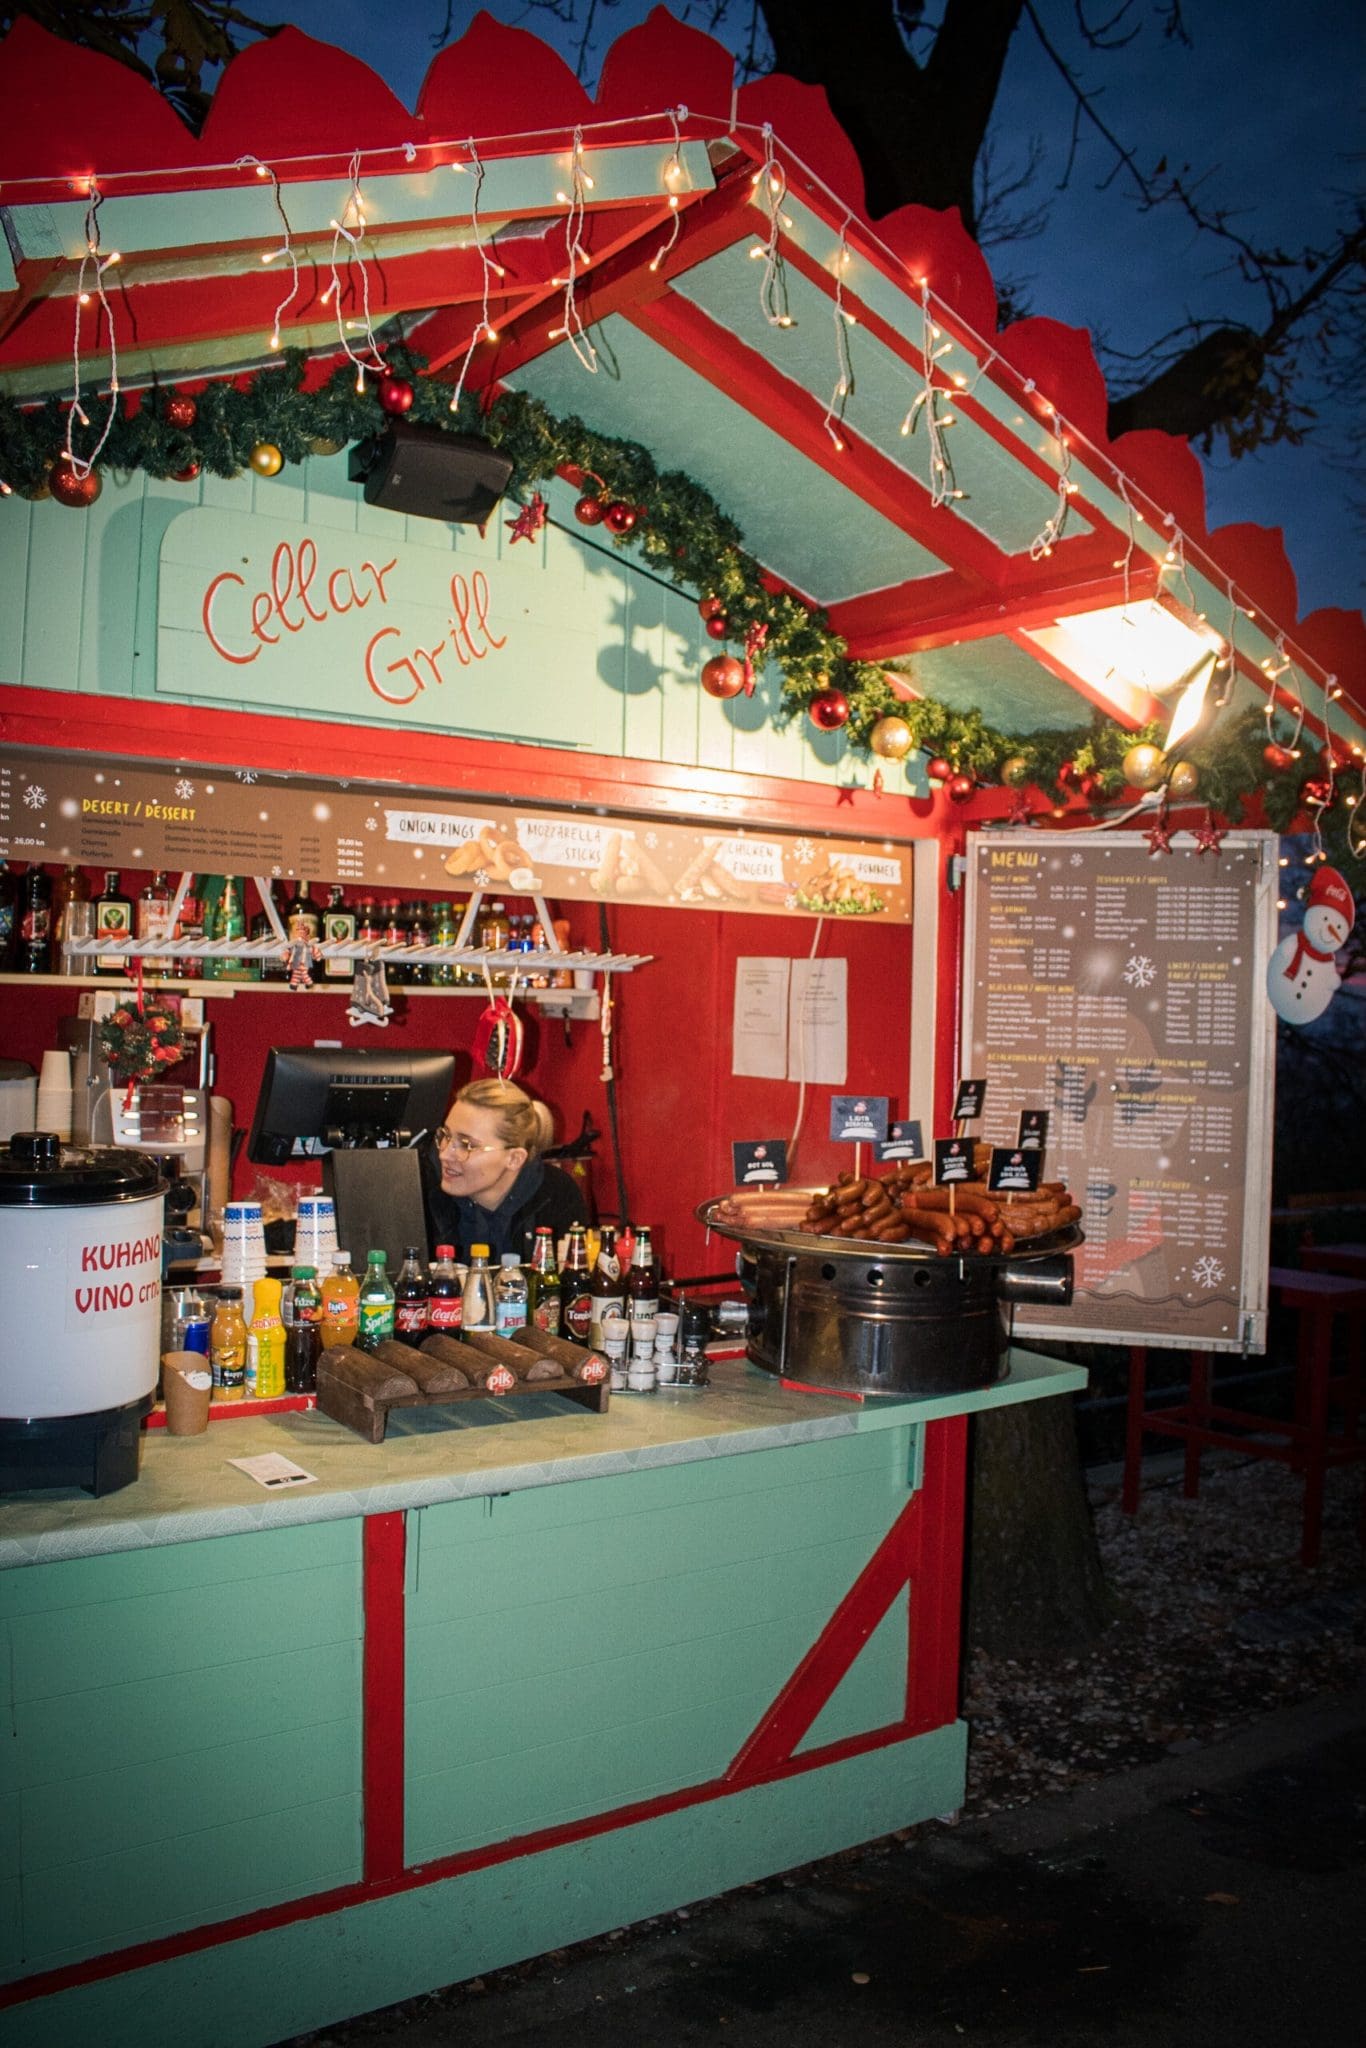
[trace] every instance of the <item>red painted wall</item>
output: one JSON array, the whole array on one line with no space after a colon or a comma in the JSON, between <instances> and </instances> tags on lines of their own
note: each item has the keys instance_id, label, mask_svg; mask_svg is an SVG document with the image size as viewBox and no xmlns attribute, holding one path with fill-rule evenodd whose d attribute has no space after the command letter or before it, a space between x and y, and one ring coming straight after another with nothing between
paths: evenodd
<instances>
[{"instance_id":1,"label":"red painted wall","mask_svg":"<svg viewBox=\"0 0 1366 2048\"><path fill-rule=\"evenodd\" d=\"M794 1083L732 1078L730 1071L735 960L745 954L808 956L816 929L810 920L615 905L608 913L611 950L654 954L652 965L613 979L617 997L614 1060L627 1195L633 1217L659 1226L667 1271L692 1274L729 1270L730 1247L706 1237L691 1215L696 1203L731 1186L729 1145L733 1139L791 1138L799 1091ZM849 1062L846 1090L889 1094L894 1115L929 1113L904 1099L910 1040L910 929L906 926L875 928L830 919L821 930L817 953L849 960ZM293 997L281 991L254 993L249 987L231 1000L212 1000L208 1007L218 1065L215 1091L232 1100L236 1123L248 1127L270 1045L339 1038L345 1044L375 1044L380 1033L346 1025L346 995ZM601 1215L615 1215L618 1204L598 1025L530 1015L525 1083L552 1105L562 1139L577 1135L586 1108L601 1131L592 1183ZM470 1050L482 1004L471 997L407 999L400 988L387 1038L395 1047L448 1046L457 1052L457 1081L470 1078ZM40 1064L41 1052L56 1041L57 1020L76 1009L79 989L37 985L4 991L0 1054ZM851 1161L851 1149L828 1141L830 1088L810 1086L793 1178L822 1182ZM591 904L565 905L574 945L599 947L598 912ZM249 1193L256 1170L242 1154L235 1175L234 1192ZM288 1177L316 1184L319 1169L302 1165ZM124 883L135 895L146 877L125 872Z\"/></svg>"}]
</instances>

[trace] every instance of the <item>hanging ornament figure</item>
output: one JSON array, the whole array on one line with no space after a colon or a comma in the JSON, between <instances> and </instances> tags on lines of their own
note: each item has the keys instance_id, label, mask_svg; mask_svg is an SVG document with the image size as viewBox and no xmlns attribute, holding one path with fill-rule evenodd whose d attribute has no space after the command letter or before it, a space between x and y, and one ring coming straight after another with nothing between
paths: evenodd
<instances>
[{"instance_id":1,"label":"hanging ornament figure","mask_svg":"<svg viewBox=\"0 0 1366 2048\"><path fill-rule=\"evenodd\" d=\"M313 986L311 966L321 959L321 949L313 935L308 918L300 916L291 919L288 928L288 940L283 951L286 964L288 985L291 991L306 991Z\"/></svg>"},{"instance_id":2,"label":"hanging ornament figure","mask_svg":"<svg viewBox=\"0 0 1366 2048\"><path fill-rule=\"evenodd\" d=\"M1307 895L1301 929L1288 933L1272 953L1267 972L1268 995L1279 1018L1299 1026L1315 1020L1326 1011L1340 985L1333 955L1345 944L1355 922L1355 905L1351 890L1337 869L1321 865L1315 870Z\"/></svg>"},{"instance_id":3,"label":"hanging ornament figure","mask_svg":"<svg viewBox=\"0 0 1366 2048\"><path fill-rule=\"evenodd\" d=\"M373 956L358 959L355 964L355 971L346 1020L353 1026L368 1024L387 1026L392 1010L383 960Z\"/></svg>"},{"instance_id":4,"label":"hanging ornament figure","mask_svg":"<svg viewBox=\"0 0 1366 2048\"><path fill-rule=\"evenodd\" d=\"M533 540L546 524L547 510L546 501L540 492L536 491L515 518L504 522L511 532L511 545L522 539Z\"/></svg>"},{"instance_id":5,"label":"hanging ornament figure","mask_svg":"<svg viewBox=\"0 0 1366 2048\"><path fill-rule=\"evenodd\" d=\"M525 1046L523 1025L512 1004L504 995L491 993L489 1003L481 1014L476 1030L473 1047L473 1059L490 1077L507 1081L513 1080L521 1069Z\"/></svg>"}]
</instances>

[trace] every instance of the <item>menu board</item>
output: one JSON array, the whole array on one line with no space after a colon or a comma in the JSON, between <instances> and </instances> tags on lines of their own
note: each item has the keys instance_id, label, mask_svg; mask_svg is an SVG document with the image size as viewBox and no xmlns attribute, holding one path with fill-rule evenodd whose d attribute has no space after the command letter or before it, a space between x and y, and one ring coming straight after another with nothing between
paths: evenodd
<instances>
[{"instance_id":1,"label":"menu board","mask_svg":"<svg viewBox=\"0 0 1366 2048\"><path fill-rule=\"evenodd\" d=\"M1216 853L1175 845L1156 855L1139 833L1049 834L1029 830L971 835L968 871L963 1066L988 1078L981 1136L998 1145L1015 1143L1022 1110L1049 1112L1044 1178L1066 1181L1081 1207L1086 1242L1075 1255L1075 1293L1071 1311L1020 1307L1016 1330L1057 1338L1242 1350L1264 1349L1275 1018L1265 994L1266 965L1276 934L1276 837L1268 833L1228 834Z\"/></svg>"},{"instance_id":2,"label":"menu board","mask_svg":"<svg viewBox=\"0 0 1366 2048\"><path fill-rule=\"evenodd\" d=\"M909 923L911 916L910 848L904 844L769 830L723 830L668 818L636 820L592 810L557 810L358 781L338 782L254 771L111 760L96 755L0 749L0 859L318 880L401 890L482 889L778 915L854 917L864 921Z\"/></svg>"}]
</instances>

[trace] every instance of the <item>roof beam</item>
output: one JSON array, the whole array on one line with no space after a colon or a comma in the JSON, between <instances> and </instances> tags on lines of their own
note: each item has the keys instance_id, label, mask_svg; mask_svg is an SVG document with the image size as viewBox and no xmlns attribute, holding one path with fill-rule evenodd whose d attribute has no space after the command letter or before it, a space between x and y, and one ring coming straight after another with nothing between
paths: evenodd
<instances>
[{"instance_id":1,"label":"roof beam","mask_svg":"<svg viewBox=\"0 0 1366 2048\"><path fill-rule=\"evenodd\" d=\"M1048 560L1037 563L1016 557L1002 581L989 590L968 587L958 576L924 578L860 596L829 607L830 626L846 640L853 658L876 660L1052 623L1067 616L1156 597L1161 587L1159 569L1143 557L1133 563L1127 577L1113 567L1110 538L1089 533L1057 544Z\"/></svg>"}]
</instances>

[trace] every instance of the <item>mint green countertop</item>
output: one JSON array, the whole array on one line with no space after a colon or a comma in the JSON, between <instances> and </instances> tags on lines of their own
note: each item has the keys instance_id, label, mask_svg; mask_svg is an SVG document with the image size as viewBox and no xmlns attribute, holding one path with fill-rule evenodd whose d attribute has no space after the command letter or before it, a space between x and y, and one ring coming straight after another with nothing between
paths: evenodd
<instances>
[{"instance_id":1,"label":"mint green countertop","mask_svg":"<svg viewBox=\"0 0 1366 2048\"><path fill-rule=\"evenodd\" d=\"M1084 1371L1015 1347L1006 1380L975 1393L919 1398L874 1397L866 1402L786 1391L771 1376L737 1359L714 1364L709 1390L614 1396L607 1414L597 1416L553 1394L395 1412L384 1443L373 1446L316 1410L213 1422L201 1435L176 1438L161 1430L145 1432L139 1481L98 1500L72 1488L0 1496L0 1569L320 1521L345 1519L783 1446L919 1422L1074 1390L1085 1385ZM277 1452L315 1475L315 1483L270 1493L228 1460Z\"/></svg>"}]
</instances>

